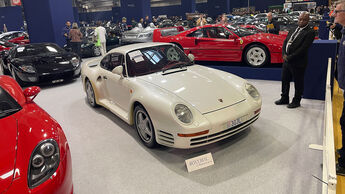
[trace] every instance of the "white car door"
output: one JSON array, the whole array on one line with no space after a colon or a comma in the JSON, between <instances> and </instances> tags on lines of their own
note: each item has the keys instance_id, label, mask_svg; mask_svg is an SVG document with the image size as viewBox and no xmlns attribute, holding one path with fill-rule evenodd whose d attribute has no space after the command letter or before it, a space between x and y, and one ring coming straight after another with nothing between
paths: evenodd
<instances>
[{"instance_id":1,"label":"white car door","mask_svg":"<svg viewBox=\"0 0 345 194\"><path fill-rule=\"evenodd\" d=\"M118 66L122 65L124 68L124 72L125 72L125 67L124 62L123 55L118 53L113 53L109 54L109 58L110 57L108 62L101 65L102 69L102 78L105 84L105 88L107 95L108 93L108 98L112 104L114 104L120 108L124 111L128 112L129 110L129 106L130 90L128 87L128 80L125 73L122 74L124 74L125 75L120 75L113 73L112 72L113 69Z\"/></svg>"}]
</instances>

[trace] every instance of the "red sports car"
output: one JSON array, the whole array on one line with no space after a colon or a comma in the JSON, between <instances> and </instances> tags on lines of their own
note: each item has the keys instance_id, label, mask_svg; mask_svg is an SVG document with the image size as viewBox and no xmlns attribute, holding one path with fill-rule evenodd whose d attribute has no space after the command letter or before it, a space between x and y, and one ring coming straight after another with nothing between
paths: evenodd
<instances>
[{"instance_id":1,"label":"red sports car","mask_svg":"<svg viewBox=\"0 0 345 194\"><path fill-rule=\"evenodd\" d=\"M283 63L282 54L282 46L284 41L284 37L278 35L265 33L260 33L258 34L248 29L222 24L216 24L212 25L206 25L193 28L175 35L169 35L172 33L166 33L168 35L163 35L166 30L171 32L171 28L167 29L156 29L153 35L153 42L169 42L174 43L184 50L186 54L192 53L195 57L195 60L208 61L230 61L239 62L244 61L249 65L256 67L262 66L268 63Z\"/></svg>"},{"instance_id":2,"label":"red sports car","mask_svg":"<svg viewBox=\"0 0 345 194\"><path fill-rule=\"evenodd\" d=\"M11 193L15 194L30 193L44 193L69 194L73 193L71 155L68 143L63 131L58 123L51 117L46 112L32 101L41 89L38 87L30 87L24 90L19 86L15 80L8 76L0 76L0 162L0 193Z\"/></svg>"}]
</instances>

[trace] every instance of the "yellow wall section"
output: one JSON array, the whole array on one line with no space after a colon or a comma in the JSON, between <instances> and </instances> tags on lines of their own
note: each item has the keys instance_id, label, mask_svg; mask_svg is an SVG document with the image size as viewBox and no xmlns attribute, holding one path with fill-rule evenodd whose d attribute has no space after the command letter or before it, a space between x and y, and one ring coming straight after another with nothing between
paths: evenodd
<instances>
[{"instance_id":1,"label":"yellow wall section","mask_svg":"<svg viewBox=\"0 0 345 194\"><path fill-rule=\"evenodd\" d=\"M338 87L338 85L336 81L335 81L334 85L333 102L333 113L334 131L335 145L336 149L337 149L341 148L342 144L341 133L341 129L339 121L340 121L340 117L342 112L343 102L344 101L343 98L342 92ZM345 177L343 176L337 176L337 194L345 194Z\"/></svg>"}]
</instances>

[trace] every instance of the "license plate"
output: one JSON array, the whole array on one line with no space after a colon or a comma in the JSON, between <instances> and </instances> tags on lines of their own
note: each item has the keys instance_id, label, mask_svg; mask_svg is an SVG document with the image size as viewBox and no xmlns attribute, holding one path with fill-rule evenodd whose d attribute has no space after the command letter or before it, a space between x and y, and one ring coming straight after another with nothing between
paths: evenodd
<instances>
[{"instance_id":1,"label":"license plate","mask_svg":"<svg viewBox=\"0 0 345 194\"><path fill-rule=\"evenodd\" d=\"M59 83L65 81L63 79L59 79L57 80L53 80L52 83Z\"/></svg>"},{"instance_id":2,"label":"license plate","mask_svg":"<svg viewBox=\"0 0 345 194\"><path fill-rule=\"evenodd\" d=\"M246 115L241 117L234 120L230 121L226 123L226 127L224 128L231 128L241 124L242 123L248 120L250 116L249 114Z\"/></svg>"}]
</instances>

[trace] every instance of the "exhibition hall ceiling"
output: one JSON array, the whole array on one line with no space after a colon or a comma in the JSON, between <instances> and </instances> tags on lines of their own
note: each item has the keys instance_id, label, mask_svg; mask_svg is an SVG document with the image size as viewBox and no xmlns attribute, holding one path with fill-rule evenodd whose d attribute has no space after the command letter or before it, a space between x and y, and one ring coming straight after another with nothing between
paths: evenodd
<instances>
[{"instance_id":1,"label":"exhibition hall ceiling","mask_svg":"<svg viewBox=\"0 0 345 194\"><path fill-rule=\"evenodd\" d=\"M112 7L117 7L121 6L120 0L74 0L75 6L79 7L79 8L89 12L92 11L102 11L111 10ZM181 0L151 0L151 7L157 7L166 6L179 5L181 4ZM207 0L196 0L196 3L202 3L207 2Z\"/></svg>"}]
</instances>

